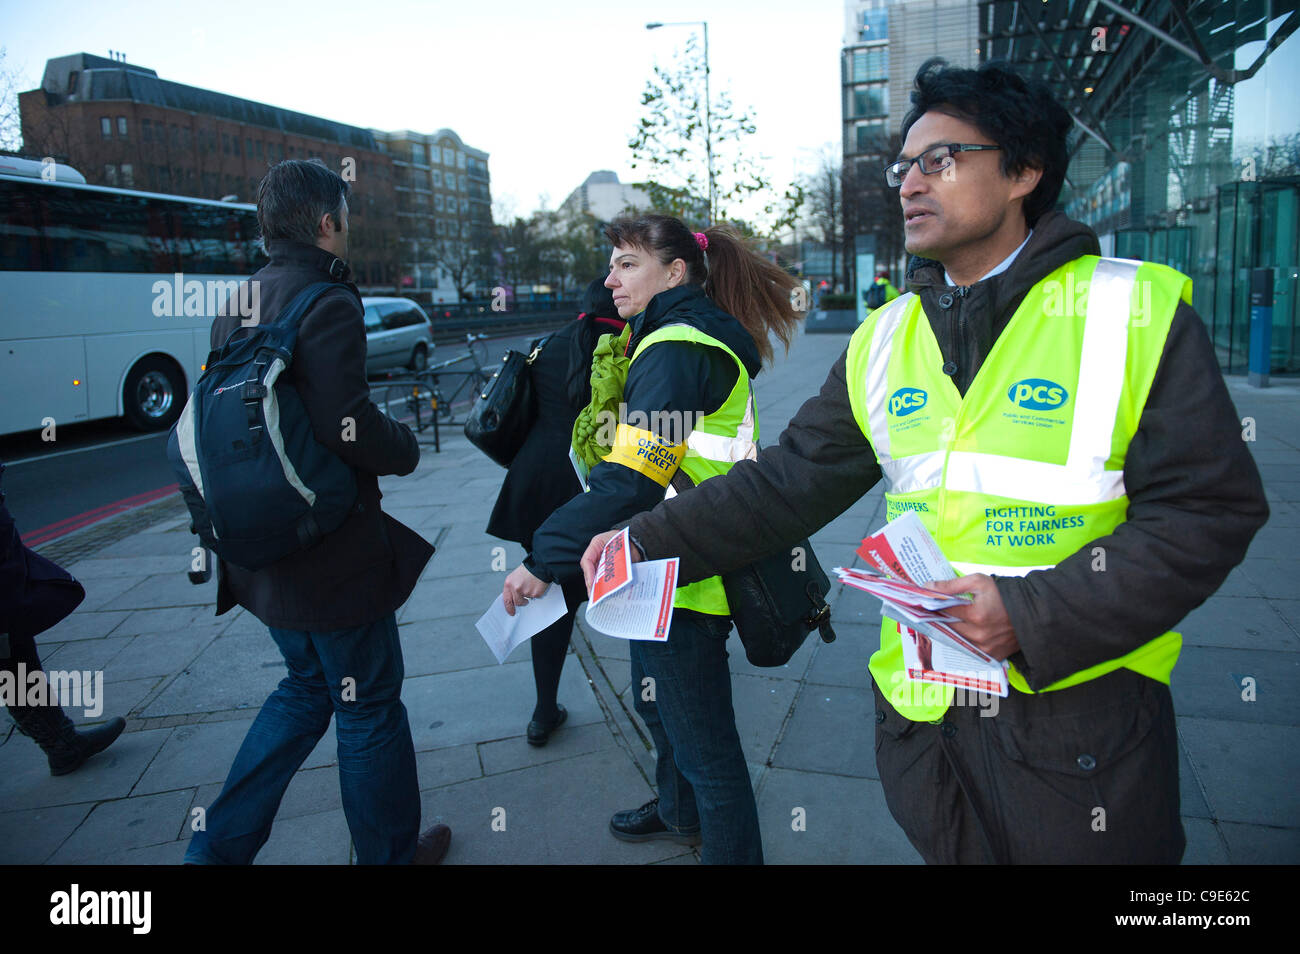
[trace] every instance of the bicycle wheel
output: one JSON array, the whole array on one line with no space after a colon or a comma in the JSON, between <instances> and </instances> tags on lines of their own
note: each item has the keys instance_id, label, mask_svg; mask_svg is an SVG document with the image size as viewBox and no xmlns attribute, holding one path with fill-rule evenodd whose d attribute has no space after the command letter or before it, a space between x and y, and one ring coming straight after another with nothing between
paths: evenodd
<instances>
[{"instance_id":1,"label":"bicycle wheel","mask_svg":"<svg viewBox=\"0 0 1300 954\"><path fill-rule=\"evenodd\" d=\"M452 418L452 407L450 402L446 400L440 389L434 388L432 393L433 395L434 411L443 422L449 422Z\"/></svg>"},{"instance_id":2,"label":"bicycle wheel","mask_svg":"<svg viewBox=\"0 0 1300 954\"><path fill-rule=\"evenodd\" d=\"M486 341L476 337L469 344L469 350L477 366L480 368L486 367L488 359L488 350Z\"/></svg>"}]
</instances>

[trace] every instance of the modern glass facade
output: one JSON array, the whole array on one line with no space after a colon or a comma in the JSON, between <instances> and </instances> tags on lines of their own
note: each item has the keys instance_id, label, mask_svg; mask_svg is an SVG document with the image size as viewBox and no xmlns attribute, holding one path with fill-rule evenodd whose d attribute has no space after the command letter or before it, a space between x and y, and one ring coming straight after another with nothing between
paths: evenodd
<instances>
[{"instance_id":1,"label":"modern glass facade","mask_svg":"<svg viewBox=\"0 0 1300 954\"><path fill-rule=\"evenodd\" d=\"M1008 0L980 2L981 59L1007 60L1048 83L1076 117L1068 181L1061 197L1068 215L1091 224L1102 239L1103 253L1167 263L1194 279L1193 305L1205 320L1225 372L1245 372L1252 269L1273 271L1272 372L1300 372L1297 298L1300 270L1300 113L1295 108L1300 82L1300 17L1295 3L1270 0L1124 0L1050 0L1030 5Z\"/></svg>"}]
</instances>

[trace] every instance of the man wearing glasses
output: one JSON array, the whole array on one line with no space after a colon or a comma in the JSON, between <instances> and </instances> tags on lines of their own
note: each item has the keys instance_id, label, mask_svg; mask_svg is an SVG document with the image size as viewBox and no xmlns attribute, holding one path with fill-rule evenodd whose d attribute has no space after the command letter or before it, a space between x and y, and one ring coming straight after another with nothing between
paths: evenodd
<instances>
[{"instance_id":1,"label":"man wearing glasses","mask_svg":"<svg viewBox=\"0 0 1300 954\"><path fill-rule=\"evenodd\" d=\"M1178 751L1169 682L1182 642L1172 628L1217 589L1268 516L1261 484L1185 276L1161 265L1100 258L1096 234L1054 210L1066 170L1070 115L1046 90L993 63L974 70L950 68L940 60L925 64L917 76L901 154L883 173L899 193L910 260L906 294L869 314L823 385L773 446L729 472L630 521L632 538L646 559L679 556L683 582L730 570L787 547L825 525L884 478L888 519L909 511L919 516L962 577L935 588L974 594L972 605L952 610L958 632L1007 666L1010 693L995 708L939 699L907 685L899 625L886 618L872 658L877 768L890 811L927 862L1177 863L1186 845L1179 814ZM583 558L589 573L602 535Z\"/></svg>"}]
</instances>

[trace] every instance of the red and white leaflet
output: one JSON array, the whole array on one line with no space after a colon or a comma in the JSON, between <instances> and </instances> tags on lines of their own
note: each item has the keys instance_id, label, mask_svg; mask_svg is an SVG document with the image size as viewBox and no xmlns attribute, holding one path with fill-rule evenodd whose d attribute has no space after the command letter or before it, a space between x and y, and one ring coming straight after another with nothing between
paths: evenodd
<instances>
[{"instance_id":1,"label":"red and white leaflet","mask_svg":"<svg viewBox=\"0 0 1300 954\"><path fill-rule=\"evenodd\" d=\"M837 577L847 585L872 594L883 602L883 615L896 621L904 654L905 671L909 680L956 686L1006 697L1008 690L1005 663L995 660L960 635L950 624L959 620L938 610L972 602L966 594L945 594L926 588L925 583L956 578L955 572L915 512L908 511L865 539L856 552L869 564L865 569L836 568Z\"/></svg>"},{"instance_id":2,"label":"red and white leaflet","mask_svg":"<svg viewBox=\"0 0 1300 954\"><path fill-rule=\"evenodd\" d=\"M907 511L864 540L856 552L871 566L893 578L919 584L954 578L956 574L924 525L914 511Z\"/></svg>"},{"instance_id":3,"label":"red and white leaflet","mask_svg":"<svg viewBox=\"0 0 1300 954\"><path fill-rule=\"evenodd\" d=\"M632 581L632 567L630 549L629 529L625 527L607 542L597 565L589 598L591 605L597 605L609 596L620 590Z\"/></svg>"},{"instance_id":4,"label":"red and white leaflet","mask_svg":"<svg viewBox=\"0 0 1300 954\"><path fill-rule=\"evenodd\" d=\"M977 656L913 629L898 623L898 628L907 678L911 681L954 686L967 690L1006 697L1010 691L1004 665L990 659L982 653Z\"/></svg>"},{"instance_id":5,"label":"red and white leaflet","mask_svg":"<svg viewBox=\"0 0 1300 954\"><path fill-rule=\"evenodd\" d=\"M604 594L599 601L589 601L585 614L586 621L600 632L613 637L664 642L668 639L673 609L673 601L680 559L675 558L631 564L631 580L616 591Z\"/></svg>"}]
</instances>

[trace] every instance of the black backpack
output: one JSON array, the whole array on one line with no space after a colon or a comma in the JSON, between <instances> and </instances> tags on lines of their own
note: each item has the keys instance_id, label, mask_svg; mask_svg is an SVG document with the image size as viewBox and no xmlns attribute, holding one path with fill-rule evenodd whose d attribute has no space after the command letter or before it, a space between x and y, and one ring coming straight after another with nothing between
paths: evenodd
<instances>
[{"instance_id":1,"label":"black backpack","mask_svg":"<svg viewBox=\"0 0 1300 954\"><path fill-rule=\"evenodd\" d=\"M292 363L300 321L319 296L340 284L317 281L300 291L273 323L256 325L249 336L235 341L238 327L209 361L169 437L167 453L192 518L191 529L207 547L231 564L250 570L259 570L297 551L312 546L343 523L357 500L356 474L346 462L316 441L309 418L296 390L284 374Z\"/></svg>"},{"instance_id":2,"label":"black backpack","mask_svg":"<svg viewBox=\"0 0 1300 954\"><path fill-rule=\"evenodd\" d=\"M866 294L865 303L868 308L873 310L881 307L885 305L887 300L887 289L885 284L877 282L873 284Z\"/></svg>"}]
</instances>

